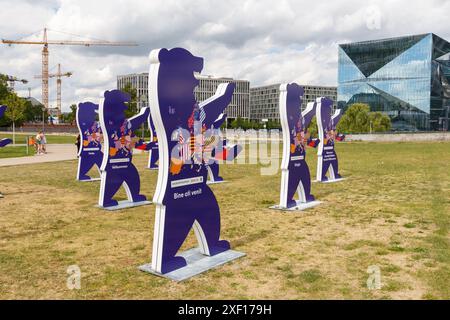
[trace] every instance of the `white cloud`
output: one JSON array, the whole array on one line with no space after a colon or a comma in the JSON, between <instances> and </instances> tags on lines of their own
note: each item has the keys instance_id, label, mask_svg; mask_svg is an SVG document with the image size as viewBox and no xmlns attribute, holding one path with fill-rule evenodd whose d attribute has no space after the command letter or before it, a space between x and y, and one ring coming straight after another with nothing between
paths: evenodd
<instances>
[{"instance_id":1,"label":"white cloud","mask_svg":"<svg viewBox=\"0 0 450 320\"><path fill-rule=\"evenodd\" d=\"M430 1L407 0L387 1L366 1L346 0L339 1L285 0L281 1L257 0L238 1L198 0L194 1L160 0L96 1L88 0L6 1L0 0L0 29L2 38L18 39L45 27L67 33L61 34L50 31L49 37L60 39L80 39L69 34L78 34L90 38L118 41L136 41L140 43L140 47L84 47L50 46L50 68L61 62L63 70L74 71L72 78L63 78L63 109L67 111L70 104L88 100L97 100L104 90L116 87L116 74L148 71L147 55L152 48L184 46L196 55L205 57L205 73L247 79L255 85L286 81L296 81L303 84L335 85L337 76L337 43L432 32L450 40L450 23L446 13L450 11L450 2L438 0ZM20 94L28 95L27 87L32 87L32 94L40 99L40 82L32 77L41 73L41 46L17 46L0 46L0 72L14 75L31 80L28 85L15 85ZM55 105L55 82L50 80L50 103Z\"/></svg>"}]
</instances>

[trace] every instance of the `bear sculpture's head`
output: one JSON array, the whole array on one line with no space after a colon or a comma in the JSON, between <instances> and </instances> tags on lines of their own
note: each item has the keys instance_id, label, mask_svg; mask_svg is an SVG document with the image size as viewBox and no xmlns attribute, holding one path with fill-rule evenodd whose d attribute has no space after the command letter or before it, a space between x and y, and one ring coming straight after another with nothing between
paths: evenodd
<instances>
[{"instance_id":1,"label":"bear sculpture's head","mask_svg":"<svg viewBox=\"0 0 450 320\"><path fill-rule=\"evenodd\" d=\"M161 116L165 126L167 135L171 135L172 131L179 127L186 128L189 117L192 115L196 101L194 93L195 86L198 86L199 82L195 75L201 72L203 68L203 58L195 56L185 49L181 48L174 48L170 50L164 49L160 49L156 58L159 63L158 76L158 102Z\"/></svg>"},{"instance_id":2,"label":"bear sculpture's head","mask_svg":"<svg viewBox=\"0 0 450 320\"><path fill-rule=\"evenodd\" d=\"M130 101L130 95L126 93L119 90L112 90L108 91L105 91L104 95L103 114L105 126L108 129L113 129L121 126L126 119L125 112L128 108L128 104Z\"/></svg>"},{"instance_id":3,"label":"bear sculpture's head","mask_svg":"<svg viewBox=\"0 0 450 320\"><path fill-rule=\"evenodd\" d=\"M97 119L98 109L98 105L91 102L81 102L83 103L79 103L77 112L78 122L82 130L88 129Z\"/></svg>"}]
</instances>

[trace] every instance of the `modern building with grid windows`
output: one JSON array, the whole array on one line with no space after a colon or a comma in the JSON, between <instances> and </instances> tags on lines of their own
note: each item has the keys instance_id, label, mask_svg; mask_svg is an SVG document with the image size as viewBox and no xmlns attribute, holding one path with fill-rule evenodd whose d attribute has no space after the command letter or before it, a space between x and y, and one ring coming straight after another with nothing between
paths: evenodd
<instances>
[{"instance_id":1,"label":"modern building with grid windows","mask_svg":"<svg viewBox=\"0 0 450 320\"><path fill-rule=\"evenodd\" d=\"M339 45L338 80L338 105L344 108L353 103L365 103L369 105L372 111L380 111L390 116L392 123L393 130L406 131L449 130L450 88L450 43L434 34L426 34L353 43Z\"/></svg>"},{"instance_id":2,"label":"modern building with grid windows","mask_svg":"<svg viewBox=\"0 0 450 320\"><path fill-rule=\"evenodd\" d=\"M196 75L196 77L199 81L199 84L194 91L197 101L201 102L214 95L219 84L232 82L236 84L235 90L233 94L231 103L226 107L227 121L229 122L237 118L248 119L250 118L250 82L246 80L237 80L230 78L223 78L206 75Z\"/></svg>"},{"instance_id":3,"label":"modern building with grid windows","mask_svg":"<svg viewBox=\"0 0 450 320\"><path fill-rule=\"evenodd\" d=\"M139 109L148 106L148 73L134 73L136 74L120 75L117 76L117 89L120 90L124 89L129 83L133 89L137 89L137 104Z\"/></svg>"},{"instance_id":4,"label":"modern building with grid windows","mask_svg":"<svg viewBox=\"0 0 450 320\"><path fill-rule=\"evenodd\" d=\"M250 119L260 122L263 120L272 120L279 121L280 118L279 113L279 96L280 92L279 90L280 84L270 85L250 88ZM316 101L316 98L321 97L327 97L331 99L335 102L337 101L337 88L332 86L324 86L302 85L304 89L304 93L301 108L303 111L306 107L307 103Z\"/></svg>"},{"instance_id":5,"label":"modern building with grid windows","mask_svg":"<svg viewBox=\"0 0 450 320\"><path fill-rule=\"evenodd\" d=\"M245 119L249 119L250 115L250 83L246 80L235 80L231 78L221 78L205 75L196 75L196 77L199 81L199 84L194 91L197 101L201 102L214 95L219 84L234 82L236 86L231 102L226 109L227 115L227 121L231 121L239 117ZM122 90L129 83L131 87L137 89L137 99L139 107L140 108L148 105L148 73L142 73L136 74L121 75L117 76L117 89Z\"/></svg>"}]
</instances>

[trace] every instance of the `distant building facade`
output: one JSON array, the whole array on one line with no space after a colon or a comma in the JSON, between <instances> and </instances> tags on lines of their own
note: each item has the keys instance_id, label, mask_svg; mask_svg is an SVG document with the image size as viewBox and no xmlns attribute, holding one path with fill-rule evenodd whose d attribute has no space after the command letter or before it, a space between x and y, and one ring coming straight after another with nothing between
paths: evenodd
<instances>
[{"instance_id":1,"label":"distant building facade","mask_svg":"<svg viewBox=\"0 0 450 320\"><path fill-rule=\"evenodd\" d=\"M365 103L369 105L372 111L380 111L388 115L391 119L393 129L399 131L449 130L450 88L450 43L434 34L425 34L378 40L359 42L339 45L338 80L338 104L344 108L353 103Z\"/></svg>"},{"instance_id":2,"label":"distant building facade","mask_svg":"<svg viewBox=\"0 0 450 320\"><path fill-rule=\"evenodd\" d=\"M117 77L117 90L123 90L129 83L131 87L137 90L137 95L136 99L138 108L140 108L148 106L148 73L133 73L135 74L119 75Z\"/></svg>"},{"instance_id":3,"label":"distant building facade","mask_svg":"<svg viewBox=\"0 0 450 320\"><path fill-rule=\"evenodd\" d=\"M195 88L194 93L198 102L201 102L214 95L219 84L233 82L237 84L231 102L226 110L228 119L230 121L239 117L242 118L249 119L250 115L250 83L246 80L237 80L230 78L222 78L204 75L196 75L196 77L199 81L199 85ZM135 74L121 75L117 76L117 89L122 90L129 84L137 90L137 99L139 108L143 107L148 105L148 73Z\"/></svg>"},{"instance_id":4,"label":"distant building facade","mask_svg":"<svg viewBox=\"0 0 450 320\"><path fill-rule=\"evenodd\" d=\"M199 84L194 91L197 101L201 102L214 95L219 84L232 82L236 84L231 103L228 106L226 110L227 116L227 121L231 121L237 118L248 119L250 118L250 82L246 80L237 80L230 78L223 78L204 75L198 75L195 77L199 80Z\"/></svg>"},{"instance_id":5,"label":"distant building facade","mask_svg":"<svg viewBox=\"0 0 450 320\"><path fill-rule=\"evenodd\" d=\"M279 90L280 84L270 85L250 88L250 119L260 122L263 120L272 120L279 121L279 96L280 92ZM332 86L324 86L302 85L304 89L304 93L302 101L301 110L304 110L308 102L314 102L319 97L328 97L334 101L336 107L337 95L337 88Z\"/></svg>"}]
</instances>

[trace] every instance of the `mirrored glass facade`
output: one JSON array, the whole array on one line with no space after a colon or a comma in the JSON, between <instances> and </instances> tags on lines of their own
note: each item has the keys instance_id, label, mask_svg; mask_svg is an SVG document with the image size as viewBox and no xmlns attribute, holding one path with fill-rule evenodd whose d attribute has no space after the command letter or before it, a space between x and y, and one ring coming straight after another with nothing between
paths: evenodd
<instances>
[{"instance_id":1,"label":"mirrored glass facade","mask_svg":"<svg viewBox=\"0 0 450 320\"><path fill-rule=\"evenodd\" d=\"M365 103L369 105L372 111L380 111L390 116L393 130L404 131L449 130L450 88L450 43L433 34L420 35L388 39L369 41L339 45L338 88L338 106L345 109L352 103Z\"/></svg>"}]
</instances>

